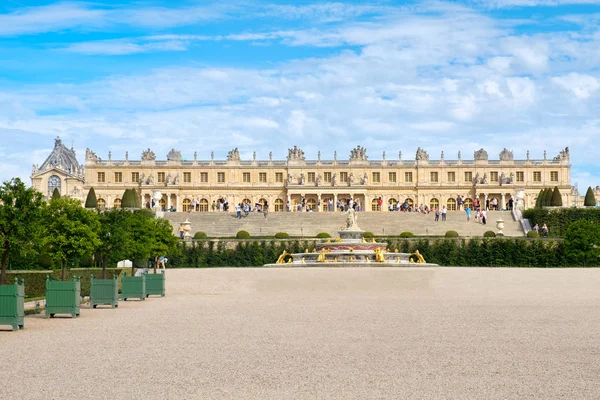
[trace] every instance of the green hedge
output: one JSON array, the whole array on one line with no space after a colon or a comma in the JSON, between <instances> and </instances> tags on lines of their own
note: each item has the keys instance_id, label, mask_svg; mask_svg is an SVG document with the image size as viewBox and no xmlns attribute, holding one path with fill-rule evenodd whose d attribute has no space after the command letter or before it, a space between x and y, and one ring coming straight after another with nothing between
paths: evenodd
<instances>
[{"instance_id":1,"label":"green hedge","mask_svg":"<svg viewBox=\"0 0 600 400\"><path fill-rule=\"evenodd\" d=\"M563 237L571 224L580 220L586 220L595 223L600 224L600 208L564 208L554 209L536 208L525 210L522 217L529 219L532 227L537 223L541 229L543 223L547 225L550 237Z\"/></svg>"},{"instance_id":2,"label":"green hedge","mask_svg":"<svg viewBox=\"0 0 600 400\"><path fill-rule=\"evenodd\" d=\"M273 236L277 239L285 239L290 237L290 235L288 233L284 232L278 232Z\"/></svg>"},{"instance_id":3,"label":"green hedge","mask_svg":"<svg viewBox=\"0 0 600 400\"><path fill-rule=\"evenodd\" d=\"M237 232L236 237L238 239L248 239L251 237L249 233L248 232L244 230L241 230Z\"/></svg>"},{"instance_id":4,"label":"green hedge","mask_svg":"<svg viewBox=\"0 0 600 400\"><path fill-rule=\"evenodd\" d=\"M316 235L317 238L331 238L331 235L326 232L321 232Z\"/></svg>"},{"instance_id":5,"label":"green hedge","mask_svg":"<svg viewBox=\"0 0 600 400\"><path fill-rule=\"evenodd\" d=\"M484 232L483 236L487 238L491 238L496 237L496 233L493 231L489 230L485 232Z\"/></svg>"},{"instance_id":6,"label":"green hedge","mask_svg":"<svg viewBox=\"0 0 600 400\"><path fill-rule=\"evenodd\" d=\"M38 297L45 297L45 286L46 276L52 276L56 279L60 279L61 270L44 270L42 271L7 271L7 283L14 282L15 277L25 279L25 294L27 298ZM90 292L90 282L92 274L96 278L102 278L102 268L89 268L81 269L77 269L72 269L67 272L67 280L72 279L73 275L81 277L81 292L82 296L88 296ZM115 274L120 275L124 270L129 276L131 269L129 268L107 268L107 278L111 278Z\"/></svg>"},{"instance_id":7,"label":"green hedge","mask_svg":"<svg viewBox=\"0 0 600 400\"><path fill-rule=\"evenodd\" d=\"M194 234L193 239L199 240L202 239L207 239L208 237L206 233L204 232L199 231Z\"/></svg>"},{"instance_id":8,"label":"green hedge","mask_svg":"<svg viewBox=\"0 0 600 400\"><path fill-rule=\"evenodd\" d=\"M405 232L400 233L399 237L404 238L413 238L414 236L415 235L411 232L409 232L405 231Z\"/></svg>"},{"instance_id":9,"label":"green hedge","mask_svg":"<svg viewBox=\"0 0 600 400\"><path fill-rule=\"evenodd\" d=\"M363 237L366 238L373 238L374 236L375 235L371 232L370 231L366 231L365 233L364 231Z\"/></svg>"},{"instance_id":10,"label":"green hedge","mask_svg":"<svg viewBox=\"0 0 600 400\"><path fill-rule=\"evenodd\" d=\"M582 262L573 262L565 256L563 240L514 238L452 239L439 238L434 240L423 239L387 238L385 241L390 249L396 249L404 253L413 252L418 249L427 261L446 266L536 267L584 267L600 266L600 259ZM261 240L232 243L233 248L228 248L226 241L210 241L196 242L189 246L181 243L177 252L169 256L169 267L175 268L236 267L255 267L275 262L284 249L289 253L302 253L305 249L314 247L314 241L290 240L283 241L271 240Z\"/></svg>"},{"instance_id":11,"label":"green hedge","mask_svg":"<svg viewBox=\"0 0 600 400\"><path fill-rule=\"evenodd\" d=\"M458 238L459 236L458 232L457 232L453 230L450 230L446 232L445 235L446 238Z\"/></svg>"}]
</instances>

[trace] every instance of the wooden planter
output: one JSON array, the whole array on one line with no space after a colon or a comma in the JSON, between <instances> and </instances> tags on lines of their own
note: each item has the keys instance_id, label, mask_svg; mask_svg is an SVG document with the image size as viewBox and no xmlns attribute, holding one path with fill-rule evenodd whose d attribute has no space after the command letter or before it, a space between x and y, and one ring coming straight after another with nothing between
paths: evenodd
<instances>
[{"instance_id":1,"label":"wooden planter","mask_svg":"<svg viewBox=\"0 0 600 400\"><path fill-rule=\"evenodd\" d=\"M72 281L63 281L51 280L48 276L46 282L46 307L45 312L46 318L55 316L55 314L69 314L73 317L80 316L81 288L80 277L74 276Z\"/></svg>"},{"instance_id":2,"label":"wooden planter","mask_svg":"<svg viewBox=\"0 0 600 400\"><path fill-rule=\"evenodd\" d=\"M122 281L122 298L124 302L128 299L135 298L142 300L146 300L146 274L136 277L123 276Z\"/></svg>"},{"instance_id":3,"label":"wooden planter","mask_svg":"<svg viewBox=\"0 0 600 400\"><path fill-rule=\"evenodd\" d=\"M10 285L0 285L0 325L11 325L13 330L24 329L24 299L25 295L24 284L24 279L21 279L20 285L18 278L15 278L15 283Z\"/></svg>"},{"instance_id":4,"label":"wooden planter","mask_svg":"<svg viewBox=\"0 0 600 400\"><path fill-rule=\"evenodd\" d=\"M151 274L146 274L146 296L154 295L158 295L164 298L165 294L165 274L163 270L161 273Z\"/></svg>"},{"instance_id":5,"label":"wooden planter","mask_svg":"<svg viewBox=\"0 0 600 400\"><path fill-rule=\"evenodd\" d=\"M95 279L93 275L91 277L90 302L90 307L95 308L99 305L111 305L112 309L118 307L118 280L116 275L111 279Z\"/></svg>"}]
</instances>

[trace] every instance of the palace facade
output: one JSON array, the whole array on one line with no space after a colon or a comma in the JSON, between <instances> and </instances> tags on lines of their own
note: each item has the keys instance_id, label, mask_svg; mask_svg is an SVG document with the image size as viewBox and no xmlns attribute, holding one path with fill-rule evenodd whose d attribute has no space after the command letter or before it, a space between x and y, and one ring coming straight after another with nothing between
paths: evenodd
<instances>
[{"instance_id":1,"label":"palace facade","mask_svg":"<svg viewBox=\"0 0 600 400\"><path fill-rule=\"evenodd\" d=\"M271 211L285 211L288 201L293 211L304 198L307 206L316 211L328 211L328 202L352 198L361 202L364 211L378 211L398 202L435 207L446 205L449 210L457 210L456 197L463 196L467 205L477 198L481 202L496 199L501 209L512 198L515 204L526 208L533 206L541 188L557 186L561 192L565 207L578 202L571 188L569 151L567 147L552 158L530 159L528 151L525 159L515 160L512 151L504 149L496 159L490 159L484 149L475 151L472 159L462 159L460 152L454 160L445 159L443 151L439 160L431 160L427 152L419 147L409 160L403 159L401 152L392 160L384 152L379 160L368 159L366 148L357 145L346 159L338 159L336 152L333 159L321 159L320 151L315 159L306 159L303 151L295 146L288 150L287 160L260 159L242 160L237 149L231 150L225 160L214 160L214 152L210 160L198 160L196 152L192 161L184 160L180 151L171 150L164 160L157 160L154 152L148 149L143 152L140 159L130 160L127 152L122 160L113 160L110 152L107 160L102 160L91 149L86 150L85 165L79 164L74 149L68 149L57 137L54 150L40 167L33 165L32 186L49 197L57 187L62 195L85 200L90 188L94 188L100 205L108 208L119 207L124 190L128 188L136 188L144 203L150 202L154 195L160 195L160 206L188 212L192 204L197 204L194 211L213 212L212 203L226 198L231 206L246 201L252 204L268 201Z\"/></svg>"}]
</instances>

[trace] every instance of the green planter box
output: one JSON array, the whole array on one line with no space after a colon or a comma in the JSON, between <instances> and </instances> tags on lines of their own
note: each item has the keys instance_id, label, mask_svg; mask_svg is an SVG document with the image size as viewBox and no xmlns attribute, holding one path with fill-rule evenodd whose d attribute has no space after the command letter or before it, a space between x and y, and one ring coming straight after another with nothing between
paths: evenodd
<instances>
[{"instance_id":1,"label":"green planter box","mask_svg":"<svg viewBox=\"0 0 600 400\"><path fill-rule=\"evenodd\" d=\"M72 281L65 281L51 280L47 276L46 285L46 307L45 312L46 318L55 316L55 314L69 314L73 317L80 316L81 288L80 277L74 276Z\"/></svg>"},{"instance_id":2,"label":"green planter box","mask_svg":"<svg viewBox=\"0 0 600 400\"><path fill-rule=\"evenodd\" d=\"M146 296L154 295L158 295L164 298L165 294L165 274L163 270L161 273L153 274L146 274Z\"/></svg>"},{"instance_id":3,"label":"green planter box","mask_svg":"<svg viewBox=\"0 0 600 400\"><path fill-rule=\"evenodd\" d=\"M116 275L111 279L95 279L93 275L91 276L90 297L90 307L95 308L99 305L111 305L112 309L118 307L118 280Z\"/></svg>"},{"instance_id":4,"label":"green planter box","mask_svg":"<svg viewBox=\"0 0 600 400\"><path fill-rule=\"evenodd\" d=\"M15 278L15 283L10 285L0 285L0 325L11 325L13 330L24 329L24 299L25 295L24 284L24 279L21 279L20 285L18 278Z\"/></svg>"},{"instance_id":5,"label":"green planter box","mask_svg":"<svg viewBox=\"0 0 600 400\"><path fill-rule=\"evenodd\" d=\"M123 276L122 281L122 294L121 296L124 302L128 299L135 298L142 300L146 300L146 273L141 276L132 276L134 277L127 276Z\"/></svg>"}]
</instances>

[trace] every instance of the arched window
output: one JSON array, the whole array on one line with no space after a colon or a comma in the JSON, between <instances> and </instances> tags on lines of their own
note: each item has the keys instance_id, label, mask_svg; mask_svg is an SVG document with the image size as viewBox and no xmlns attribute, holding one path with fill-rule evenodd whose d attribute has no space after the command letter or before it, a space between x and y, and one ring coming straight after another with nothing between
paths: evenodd
<instances>
[{"instance_id":1,"label":"arched window","mask_svg":"<svg viewBox=\"0 0 600 400\"><path fill-rule=\"evenodd\" d=\"M432 198L430 201L430 208L431 210L435 210L435 209L439 208L439 204L440 204L438 199L436 198Z\"/></svg>"},{"instance_id":2,"label":"arched window","mask_svg":"<svg viewBox=\"0 0 600 400\"><path fill-rule=\"evenodd\" d=\"M48 180L48 197L51 197L54 191L54 189L58 189L59 193L61 190L61 178L55 175L52 175Z\"/></svg>"},{"instance_id":3,"label":"arched window","mask_svg":"<svg viewBox=\"0 0 600 400\"><path fill-rule=\"evenodd\" d=\"M395 209L396 206L398 201L394 198L390 198L392 199L389 199L388 204L392 204Z\"/></svg>"},{"instance_id":4,"label":"arched window","mask_svg":"<svg viewBox=\"0 0 600 400\"><path fill-rule=\"evenodd\" d=\"M267 200L263 198L261 198L258 202L260 203L262 208L264 209L264 206L266 202L267 204Z\"/></svg>"},{"instance_id":5,"label":"arched window","mask_svg":"<svg viewBox=\"0 0 600 400\"><path fill-rule=\"evenodd\" d=\"M448 198L446 206L448 211L456 211L457 209L457 203L455 199L453 198Z\"/></svg>"},{"instance_id":6,"label":"arched window","mask_svg":"<svg viewBox=\"0 0 600 400\"><path fill-rule=\"evenodd\" d=\"M97 201L97 205L99 209L104 209L106 206L106 201L104 199L100 198Z\"/></svg>"},{"instance_id":7,"label":"arched window","mask_svg":"<svg viewBox=\"0 0 600 400\"><path fill-rule=\"evenodd\" d=\"M381 211L381 206L379 204L378 199L373 199L371 203L371 207L372 211Z\"/></svg>"},{"instance_id":8,"label":"arched window","mask_svg":"<svg viewBox=\"0 0 600 400\"><path fill-rule=\"evenodd\" d=\"M159 205L161 209L161 210L165 210L166 206L166 202L164 198L161 198L158 203L159 203Z\"/></svg>"},{"instance_id":9,"label":"arched window","mask_svg":"<svg viewBox=\"0 0 600 400\"><path fill-rule=\"evenodd\" d=\"M250 204L248 205L252 206L252 203L250 199L246 198L242 200L242 204Z\"/></svg>"},{"instance_id":10,"label":"arched window","mask_svg":"<svg viewBox=\"0 0 600 400\"><path fill-rule=\"evenodd\" d=\"M187 198L185 199L184 199L182 204L183 212L186 212L191 211L191 200Z\"/></svg>"},{"instance_id":11,"label":"arched window","mask_svg":"<svg viewBox=\"0 0 600 400\"><path fill-rule=\"evenodd\" d=\"M411 198L407 198L404 200L411 208L414 204L413 199Z\"/></svg>"},{"instance_id":12,"label":"arched window","mask_svg":"<svg viewBox=\"0 0 600 400\"><path fill-rule=\"evenodd\" d=\"M468 208L466 207L473 209L473 200L470 198L468 198L464 200L464 208Z\"/></svg>"},{"instance_id":13,"label":"arched window","mask_svg":"<svg viewBox=\"0 0 600 400\"><path fill-rule=\"evenodd\" d=\"M208 200L203 198L203 199L200 200L199 205L199 212L208 212L209 208L209 204Z\"/></svg>"},{"instance_id":14,"label":"arched window","mask_svg":"<svg viewBox=\"0 0 600 400\"><path fill-rule=\"evenodd\" d=\"M284 211L284 203L282 199L279 198L275 200L275 202L274 207L275 205L274 211L278 212L283 211Z\"/></svg>"},{"instance_id":15,"label":"arched window","mask_svg":"<svg viewBox=\"0 0 600 400\"><path fill-rule=\"evenodd\" d=\"M306 201L306 202L308 209L315 211L316 211L316 200L313 198L311 198Z\"/></svg>"},{"instance_id":16,"label":"arched window","mask_svg":"<svg viewBox=\"0 0 600 400\"><path fill-rule=\"evenodd\" d=\"M121 207L121 199L118 199L118 198L114 200L114 205L112 206L116 209L120 209Z\"/></svg>"}]
</instances>

